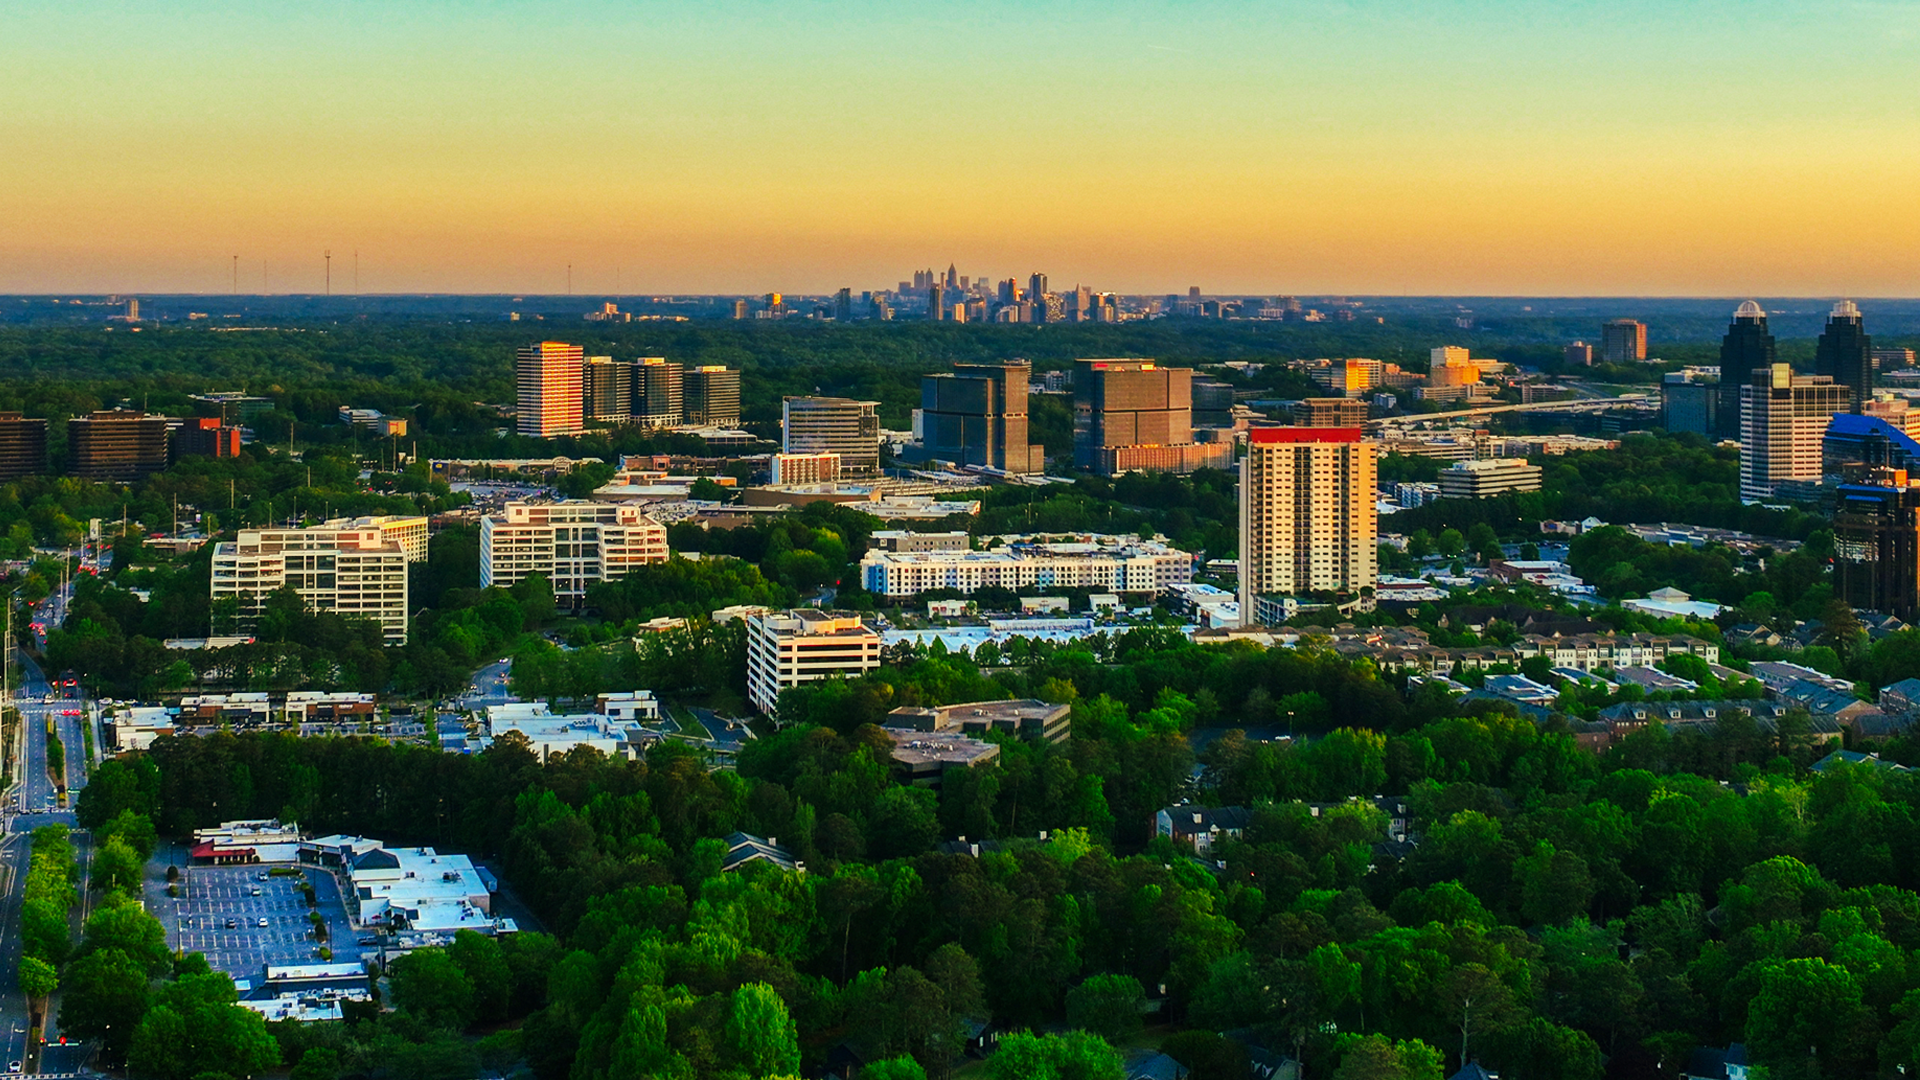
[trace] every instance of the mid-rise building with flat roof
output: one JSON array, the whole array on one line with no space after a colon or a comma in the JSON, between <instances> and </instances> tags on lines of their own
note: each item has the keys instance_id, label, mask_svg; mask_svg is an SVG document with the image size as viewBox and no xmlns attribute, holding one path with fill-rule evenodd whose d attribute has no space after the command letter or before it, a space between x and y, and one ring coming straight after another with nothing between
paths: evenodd
<instances>
[{"instance_id":1,"label":"mid-rise building with flat roof","mask_svg":"<svg viewBox=\"0 0 1920 1080\"><path fill-rule=\"evenodd\" d=\"M783 401L783 452L804 454L831 452L840 456L842 478L865 478L879 475L880 428L877 412L878 402L832 397L786 397Z\"/></svg>"},{"instance_id":2,"label":"mid-rise building with flat roof","mask_svg":"<svg viewBox=\"0 0 1920 1080\"><path fill-rule=\"evenodd\" d=\"M583 412L585 419L605 422L624 423L632 418L632 382L634 365L618 361L609 356L588 357L583 371Z\"/></svg>"},{"instance_id":3,"label":"mid-rise building with flat roof","mask_svg":"<svg viewBox=\"0 0 1920 1080\"><path fill-rule=\"evenodd\" d=\"M1626 364L1642 362L1647 358L1647 328L1645 324L1633 319L1622 318L1608 321L1602 326L1602 353L1604 362L1608 364Z\"/></svg>"},{"instance_id":4,"label":"mid-rise building with flat roof","mask_svg":"<svg viewBox=\"0 0 1920 1080\"><path fill-rule=\"evenodd\" d=\"M104 410L68 420L69 475L86 479L130 482L165 469L169 460L169 417L130 410Z\"/></svg>"},{"instance_id":5,"label":"mid-rise building with flat roof","mask_svg":"<svg viewBox=\"0 0 1920 1080\"><path fill-rule=\"evenodd\" d=\"M1232 446L1224 442L1196 444L1193 435L1192 370L1166 367L1150 359L1082 359L1077 362L1074 380L1075 407L1074 466L1112 477L1134 471L1190 472L1203 467L1224 468L1232 462Z\"/></svg>"},{"instance_id":6,"label":"mid-rise building with flat roof","mask_svg":"<svg viewBox=\"0 0 1920 1080\"><path fill-rule=\"evenodd\" d=\"M748 617L748 686L750 702L764 714L774 713L780 692L802 684L835 676L856 676L880 666L881 634L866 625L858 614L807 609L797 610L756 614Z\"/></svg>"},{"instance_id":7,"label":"mid-rise building with flat roof","mask_svg":"<svg viewBox=\"0 0 1920 1080\"><path fill-rule=\"evenodd\" d=\"M1249 431L1248 453L1240 462L1239 589L1243 623L1254 625L1258 597L1322 592L1356 592L1378 585L1378 570L1375 448L1357 428L1265 428Z\"/></svg>"},{"instance_id":8,"label":"mid-rise building with flat roof","mask_svg":"<svg viewBox=\"0 0 1920 1080\"><path fill-rule=\"evenodd\" d=\"M882 530L870 534L870 546L874 549L893 552L965 551L971 547L971 535L963 531L951 531L935 533L926 533L901 530Z\"/></svg>"},{"instance_id":9,"label":"mid-rise building with flat roof","mask_svg":"<svg viewBox=\"0 0 1920 1080\"><path fill-rule=\"evenodd\" d=\"M1045 468L1042 448L1029 442L1028 403L1030 364L1022 359L996 363L956 364L954 373L922 376L921 424L923 452L927 457L1021 474L1040 472Z\"/></svg>"},{"instance_id":10,"label":"mid-rise building with flat roof","mask_svg":"<svg viewBox=\"0 0 1920 1080\"><path fill-rule=\"evenodd\" d=\"M217 418L192 418L187 420L172 434L170 450L173 460L191 456L226 458L237 457L242 450L242 428L227 425Z\"/></svg>"},{"instance_id":11,"label":"mid-rise building with flat roof","mask_svg":"<svg viewBox=\"0 0 1920 1080\"><path fill-rule=\"evenodd\" d=\"M633 395L632 416L641 424L651 427L669 427L686 423L685 398L685 374L683 366L660 357L644 357L634 362L631 382Z\"/></svg>"},{"instance_id":12,"label":"mid-rise building with flat roof","mask_svg":"<svg viewBox=\"0 0 1920 1080\"><path fill-rule=\"evenodd\" d=\"M1485 498L1513 492L1537 491L1541 489L1543 469L1522 459L1499 458L1459 461L1439 471L1438 478L1441 496L1445 498Z\"/></svg>"},{"instance_id":13,"label":"mid-rise building with flat roof","mask_svg":"<svg viewBox=\"0 0 1920 1080\"><path fill-rule=\"evenodd\" d=\"M1797 376L1788 364L1777 364L1755 372L1741 394L1740 496L1747 500L1772 498L1778 485L1794 481L1818 481L1823 475L1823 439L1834 414L1849 412L1852 390L1824 375Z\"/></svg>"},{"instance_id":14,"label":"mid-rise building with flat roof","mask_svg":"<svg viewBox=\"0 0 1920 1080\"><path fill-rule=\"evenodd\" d=\"M405 644L408 630L408 551L402 539L406 526L399 526L391 536L383 525L334 522L312 528L241 529L235 541L215 545L209 590L218 617L223 602L233 602L235 627L244 633L253 631L271 593L290 586L311 609L376 623L389 644Z\"/></svg>"},{"instance_id":15,"label":"mid-rise building with flat roof","mask_svg":"<svg viewBox=\"0 0 1920 1080\"><path fill-rule=\"evenodd\" d=\"M739 425L741 405L740 372L718 365L703 365L686 370L683 377L685 424L730 427Z\"/></svg>"},{"instance_id":16,"label":"mid-rise building with flat roof","mask_svg":"<svg viewBox=\"0 0 1920 1080\"><path fill-rule=\"evenodd\" d=\"M770 456L770 482L775 485L796 485L835 484L840 480L841 462L838 453L821 452L817 453L777 453Z\"/></svg>"},{"instance_id":17,"label":"mid-rise building with flat roof","mask_svg":"<svg viewBox=\"0 0 1920 1080\"><path fill-rule=\"evenodd\" d=\"M1063 742L1071 732L1071 706L1032 699L1007 699L935 706L905 706L893 709L884 722L886 727L925 732L948 731L968 735L978 735L996 731L1016 735L1037 742Z\"/></svg>"},{"instance_id":18,"label":"mid-rise building with flat roof","mask_svg":"<svg viewBox=\"0 0 1920 1080\"><path fill-rule=\"evenodd\" d=\"M27 418L18 412L0 412L0 481L14 480L24 476L44 473L47 468L47 421L43 418Z\"/></svg>"},{"instance_id":19,"label":"mid-rise building with flat roof","mask_svg":"<svg viewBox=\"0 0 1920 1080\"><path fill-rule=\"evenodd\" d=\"M517 432L522 435L546 438L580 433L584 428L584 410L583 385L585 366L583 349L579 346L549 341L521 347L516 356Z\"/></svg>"},{"instance_id":20,"label":"mid-rise building with flat roof","mask_svg":"<svg viewBox=\"0 0 1920 1080\"><path fill-rule=\"evenodd\" d=\"M861 580L868 591L889 597L906 597L936 589L950 589L969 594L983 588L1085 588L1105 592L1156 593L1191 580L1193 556L1158 542L1128 539L1113 543L1063 542L1017 543L982 551L958 550L908 551L870 550L861 562Z\"/></svg>"},{"instance_id":21,"label":"mid-rise building with flat roof","mask_svg":"<svg viewBox=\"0 0 1920 1080\"><path fill-rule=\"evenodd\" d=\"M1294 402L1290 410L1295 427L1357 427L1363 425L1368 418L1369 407L1367 401L1342 397L1326 398L1309 398Z\"/></svg>"},{"instance_id":22,"label":"mid-rise building with flat roof","mask_svg":"<svg viewBox=\"0 0 1920 1080\"><path fill-rule=\"evenodd\" d=\"M535 573L545 575L559 601L575 606L583 602L589 585L623 576L642 565L665 562L669 556L665 528L634 506L575 500L551 503L509 502L501 512L481 519L481 587L508 587Z\"/></svg>"}]
</instances>

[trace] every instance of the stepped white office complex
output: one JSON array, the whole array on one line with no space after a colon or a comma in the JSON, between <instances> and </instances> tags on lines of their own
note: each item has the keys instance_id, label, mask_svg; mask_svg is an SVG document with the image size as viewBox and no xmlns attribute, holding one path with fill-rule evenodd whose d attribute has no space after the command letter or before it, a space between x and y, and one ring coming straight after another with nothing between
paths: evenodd
<instances>
[{"instance_id":1,"label":"stepped white office complex","mask_svg":"<svg viewBox=\"0 0 1920 1080\"><path fill-rule=\"evenodd\" d=\"M483 518L481 536L481 587L510 586L535 573L545 574L560 602L577 605L584 599L588 585L623 576L642 565L667 561L666 529L633 506L580 501L548 503L507 503L502 514Z\"/></svg>"},{"instance_id":2,"label":"stepped white office complex","mask_svg":"<svg viewBox=\"0 0 1920 1080\"><path fill-rule=\"evenodd\" d=\"M891 598L908 597L931 589L953 589L967 594L983 588L1087 588L1108 592L1156 592L1191 581L1193 556L1162 543L1123 536L1095 536L1076 542L1015 543L985 551L958 550L870 551L861 562L862 584L868 591Z\"/></svg>"},{"instance_id":3,"label":"stepped white office complex","mask_svg":"<svg viewBox=\"0 0 1920 1080\"><path fill-rule=\"evenodd\" d=\"M407 641L408 585L407 563L425 560L428 522L425 517L369 517L335 520L310 528L241 529L235 541L216 545L211 571L210 596L216 605L228 598L238 601L235 630L252 633L269 593L290 585L310 608L377 623L389 645Z\"/></svg>"}]
</instances>

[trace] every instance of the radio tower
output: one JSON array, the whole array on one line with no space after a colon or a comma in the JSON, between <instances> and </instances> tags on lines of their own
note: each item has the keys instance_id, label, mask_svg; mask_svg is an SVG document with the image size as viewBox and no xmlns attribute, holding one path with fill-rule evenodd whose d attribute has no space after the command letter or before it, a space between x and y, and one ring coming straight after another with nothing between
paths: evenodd
<instances>
[{"instance_id":1,"label":"radio tower","mask_svg":"<svg viewBox=\"0 0 1920 1080\"><path fill-rule=\"evenodd\" d=\"M331 296L330 281L330 266L331 256L330 249L323 252L326 267L325 276L325 295Z\"/></svg>"}]
</instances>

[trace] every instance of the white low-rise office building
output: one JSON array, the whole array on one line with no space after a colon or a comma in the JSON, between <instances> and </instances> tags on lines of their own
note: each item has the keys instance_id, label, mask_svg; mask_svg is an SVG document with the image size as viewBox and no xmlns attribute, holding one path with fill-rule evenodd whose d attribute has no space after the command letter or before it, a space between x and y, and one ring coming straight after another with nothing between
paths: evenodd
<instances>
[{"instance_id":1,"label":"white low-rise office building","mask_svg":"<svg viewBox=\"0 0 1920 1080\"><path fill-rule=\"evenodd\" d=\"M764 713L773 713L779 694L785 689L836 675L854 676L879 667L882 637L853 613L800 609L791 611L756 614L748 617L748 684L750 701Z\"/></svg>"},{"instance_id":2,"label":"white low-rise office building","mask_svg":"<svg viewBox=\"0 0 1920 1080\"><path fill-rule=\"evenodd\" d=\"M621 577L642 565L665 562L669 556L665 528L633 506L581 501L549 503L507 503L503 513L482 519L481 548L481 586L508 587L535 573L545 575L559 601L578 606L591 584Z\"/></svg>"}]
</instances>

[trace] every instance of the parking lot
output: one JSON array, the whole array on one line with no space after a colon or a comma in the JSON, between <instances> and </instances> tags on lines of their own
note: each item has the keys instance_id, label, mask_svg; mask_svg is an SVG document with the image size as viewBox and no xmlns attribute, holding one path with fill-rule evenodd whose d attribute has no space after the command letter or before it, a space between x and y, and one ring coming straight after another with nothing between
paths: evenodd
<instances>
[{"instance_id":1,"label":"parking lot","mask_svg":"<svg viewBox=\"0 0 1920 1080\"><path fill-rule=\"evenodd\" d=\"M183 869L183 895L177 899L156 896L157 913L168 927L170 944L188 952L202 952L213 969L258 982L266 967L318 962L322 945L332 949L332 963L357 962L362 952L347 918L335 878L316 868L301 867L295 875L270 875L265 865L208 866ZM329 937L324 943L315 938L301 884L313 883L319 911L325 919Z\"/></svg>"}]
</instances>

